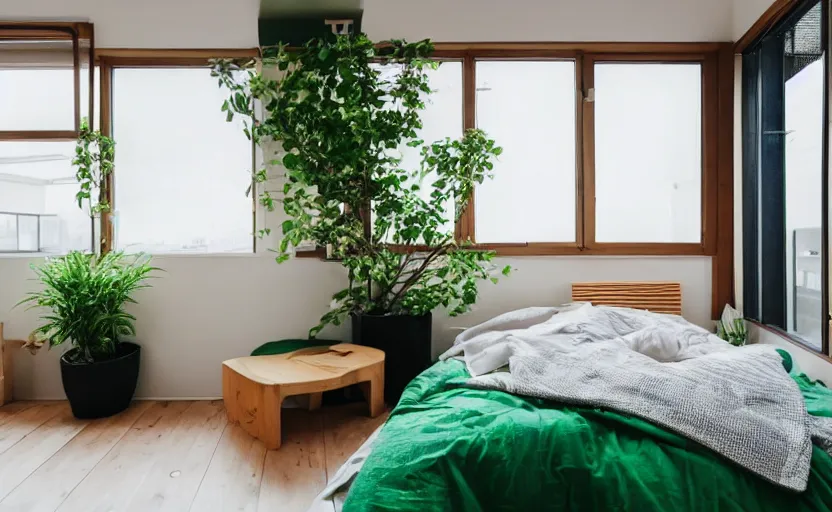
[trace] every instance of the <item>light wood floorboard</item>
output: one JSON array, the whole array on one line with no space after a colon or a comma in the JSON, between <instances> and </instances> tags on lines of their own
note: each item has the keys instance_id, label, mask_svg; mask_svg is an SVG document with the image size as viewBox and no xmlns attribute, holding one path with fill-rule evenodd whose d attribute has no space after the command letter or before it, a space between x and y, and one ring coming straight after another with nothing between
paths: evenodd
<instances>
[{"instance_id":1,"label":"light wood floorboard","mask_svg":"<svg viewBox=\"0 0 832 512\"><path fill-rule=\"evenodd\" d=\"M340 466L387 417L368 418L366 403L324 408L314 412L290 408L283 411L283 447L271 452L236 425L228 423L222 401L139 401L119 416L98 420L77 420L72 415L66 402L26 402L11 402L0 409L0 512L166 512L259 511L304 512ZM335 504L326 502L318 512L335 512Z\"/></svg>"}]
</instances>

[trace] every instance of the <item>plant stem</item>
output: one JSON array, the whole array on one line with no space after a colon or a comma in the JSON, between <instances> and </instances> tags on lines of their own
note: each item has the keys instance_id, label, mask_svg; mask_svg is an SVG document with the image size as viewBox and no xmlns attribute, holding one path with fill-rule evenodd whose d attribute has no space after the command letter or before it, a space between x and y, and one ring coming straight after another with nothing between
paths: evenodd
<instances>
[{"instance_id":1,"label":"plant stem","mask_svg":"<svg viewBox=\"0 0 832 512\"><path fill-rule=\"evenodd\" d=\"M390 309L408 289L416 282L432 261L437 257L445 254L450 246L447 245L442 245L433 249L421 265L405 282L399 290L390 301L389 305Z\"/></svg>"}]
</instances>

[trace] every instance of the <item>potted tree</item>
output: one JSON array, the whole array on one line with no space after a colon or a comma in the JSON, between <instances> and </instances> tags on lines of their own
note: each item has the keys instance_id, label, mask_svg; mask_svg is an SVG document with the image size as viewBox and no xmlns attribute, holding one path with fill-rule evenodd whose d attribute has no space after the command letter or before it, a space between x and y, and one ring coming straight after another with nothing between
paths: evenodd
<instances>
[{"instance_id":1,"label":"potted tree","mask_svg":"<svg viewBox=\"0 0 832 512\"><path fill-rule=\"evenodd\" d=\"M109 252L103 255L73 251L62 257L48 258L42 265L32 267L42 285L39 291L32 292L19 303L40 308L48 308L49 312L41 317L44 323L31 334L28 346L34 352L46 342L50 348L69 342L73 346L61 356L60 363L63 385L74 416L85 419L112 416L128 407L136 388L140 359L140 345L122 340L124 336L135 334L134 317L123 309L126 303L134 303L133 292L148 286L143 282L154 269L144 255L126 256L120 252ZM104 192L96 197L96 190L103 190L106 176L111 172L115 146L111 140L92 130L84 122L74 161L80 186L77 196L79 207L86 201L92 218L109 209Z\"/></svg>"},{"instance_id":2,"label":"potted tree","mask_svg":"<svg viewBox=\"0 0 832 512\"><path fill-rule=\"evenodd\" d=\"M264 48L261 64L216 60L212 73L231 94L222 107L230 121L236 115L244 116L246 135L265 150L267 163L283 165L282 186L273 191L267 168L253 169L252 180L260 203L271 212L279 201L287 218L281 225L283 237L277 249L277 262L287 261L296 246L309 241L328 250L328 257L342 261L350 284L333 296L333 306L309 332L312 338L327 324L339 325L348 315L352 320L353 342L380 348L386 352L386 392L389 402L396 402L406 384L431 363L431 313L442 306L452 316L466 312L477 299L479 280L494 280L493 252L476 250L454 236L454 222L463 214L476 184L491 176L493 161L503 151L480 130L468 130L461 139L426 143L417 137L422 124L420 115L431 92L427 72L440 64L429 58L434 48L428 40L412 44L397 40L377 45L361 34L312 40L301 49ZM418 169L402 169L402 148L419 148L422 162ZM262 105L262 116L255 106Z\"/></svg>"}]
</instances>

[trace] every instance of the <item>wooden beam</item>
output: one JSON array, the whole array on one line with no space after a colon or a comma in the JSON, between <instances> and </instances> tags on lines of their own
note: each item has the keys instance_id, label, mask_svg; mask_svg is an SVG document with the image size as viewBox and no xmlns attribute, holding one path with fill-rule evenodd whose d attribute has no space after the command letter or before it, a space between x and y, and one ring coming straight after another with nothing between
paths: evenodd
<instances>
[{"instance_id":1,"label":"wooden beam","mask_svg":"<svg viewBox=\"0 0 832 512\"><path fill-rule=\"evenodd\" d=\"M729 44L724 44L718 55L718 128L716 201L716 254L712 260L712 318L718 319L724 305L735 303L734 290L734 196L733 187L734 181L733 156L734 146L733 142L734 128L734 74L735 64L733 47Z\"/></svg>"},{"instance_id":2,"label":"wooden beam","mask_svg":"<svg viewBox=\"0 0 832 512\"><path fill-rule=\"evenodd\" d=\"M733 53L741 53L745 50L755 41L767 32L790 12L792 8L798 4L801 0L775 0L772 4L763 14L734 45L733 49Z\"/></svg>"}]
</instances>

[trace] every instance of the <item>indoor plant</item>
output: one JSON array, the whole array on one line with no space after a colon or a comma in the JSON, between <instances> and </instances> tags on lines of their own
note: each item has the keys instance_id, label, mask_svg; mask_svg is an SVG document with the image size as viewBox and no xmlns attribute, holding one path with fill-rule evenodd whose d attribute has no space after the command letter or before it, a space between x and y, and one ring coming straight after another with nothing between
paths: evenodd
<instances>
[{"instance_id":1,"label":"indoor plant","mask_svg":"<svg viewBox=\"0 0 832 512\"><path fill-rule=\"evenodd\" d=\"M475 185L490 177L494 159L503 151L480 130L468 130L461 139L427 143L417 138L421 124L420 113L430 92L427 70L440 64L429 59L434 47L428 40L410 44L398 40L377 45L362 35L314 39L300 49L281 47L263 49L262 66L225 60L216 61L212 73L231 94L222 107L230 121L236 114L244 117L246 135L267 152L265 161L286 169L280 188L272 191L268 169L253 169L253 185L261 203L270 212L279 201L285 214L277 260L283 263L302 242L313 242L346 266L350 285L333 296L333 307L309 333L312 338L327 324L339 325L346 316L352 316L354 342L380 347L387 353L386 386L389 398L396 400L405 385L431 362L431 311L442 306L453 316L467 311L477 298L479 279L498 280L492 276L492 252L476 250L457 240L449 217L457 221L464 212ZM419 169L403 169L400 148L421 148L421 164ZM269 78L275 72L283 77ZM267 142L278 141L277 148Z\"/></svg>"},{"instance_id":2,"label":"indoor plant","mask_svg":"<svg viewBox=\"0 0 832 512\"><path fill-rule=\"evenodd\" d=\"M68 342L74 346L61 356L60 362L63 385L74 415L79 418L94 418L110 416L123 410L129 405L136 387L139 369L140 347L136 343L122 341L120 337L135 334L134 317L123 309L126 303L135 301L131 296L134 291L148 286L142 283L153 269L145 257L139 255L128 257L119 252L110 252L102 256L74 251L62 257L49 258L41 266L33 267L38 279L43 285L42 289L31 293L21 302L31 306L48 308L49 312L41 318L45 322L32 333L30 345L48 343L50 348Z\"/></svg>"},{"instance_id":3,"label":"indoor plant","mask_svg":"<svg viewBox=\"0 0 832 512\"><path fill-rule=\"evenodd\" d=\"M140 356L140 348L137 344L123 341L121 337L135 334L134 317L123 309L126 303L134 303L133 292L148 286L143 282L154 269L145 255L126 256L120 252L111 252L101 255L100 248L94 253L71 252L63 257L47 258L43 264L32 267L43 288L31 293L20 304L50 309L42 318L44 323L30 335L29 349L35 350L45 343L52 347L68 342L74 346L62 355L60 362L63 385L74 415L79 418L95 418L109 416L125 409L132 399L138 379ZM92 130L84 122L73 162L80 188L76 198L80 208L86 199L91 218L109 209L103 189L107 175L112 171L114 144L111 140Z\"/></svg>"}]
</instances>

